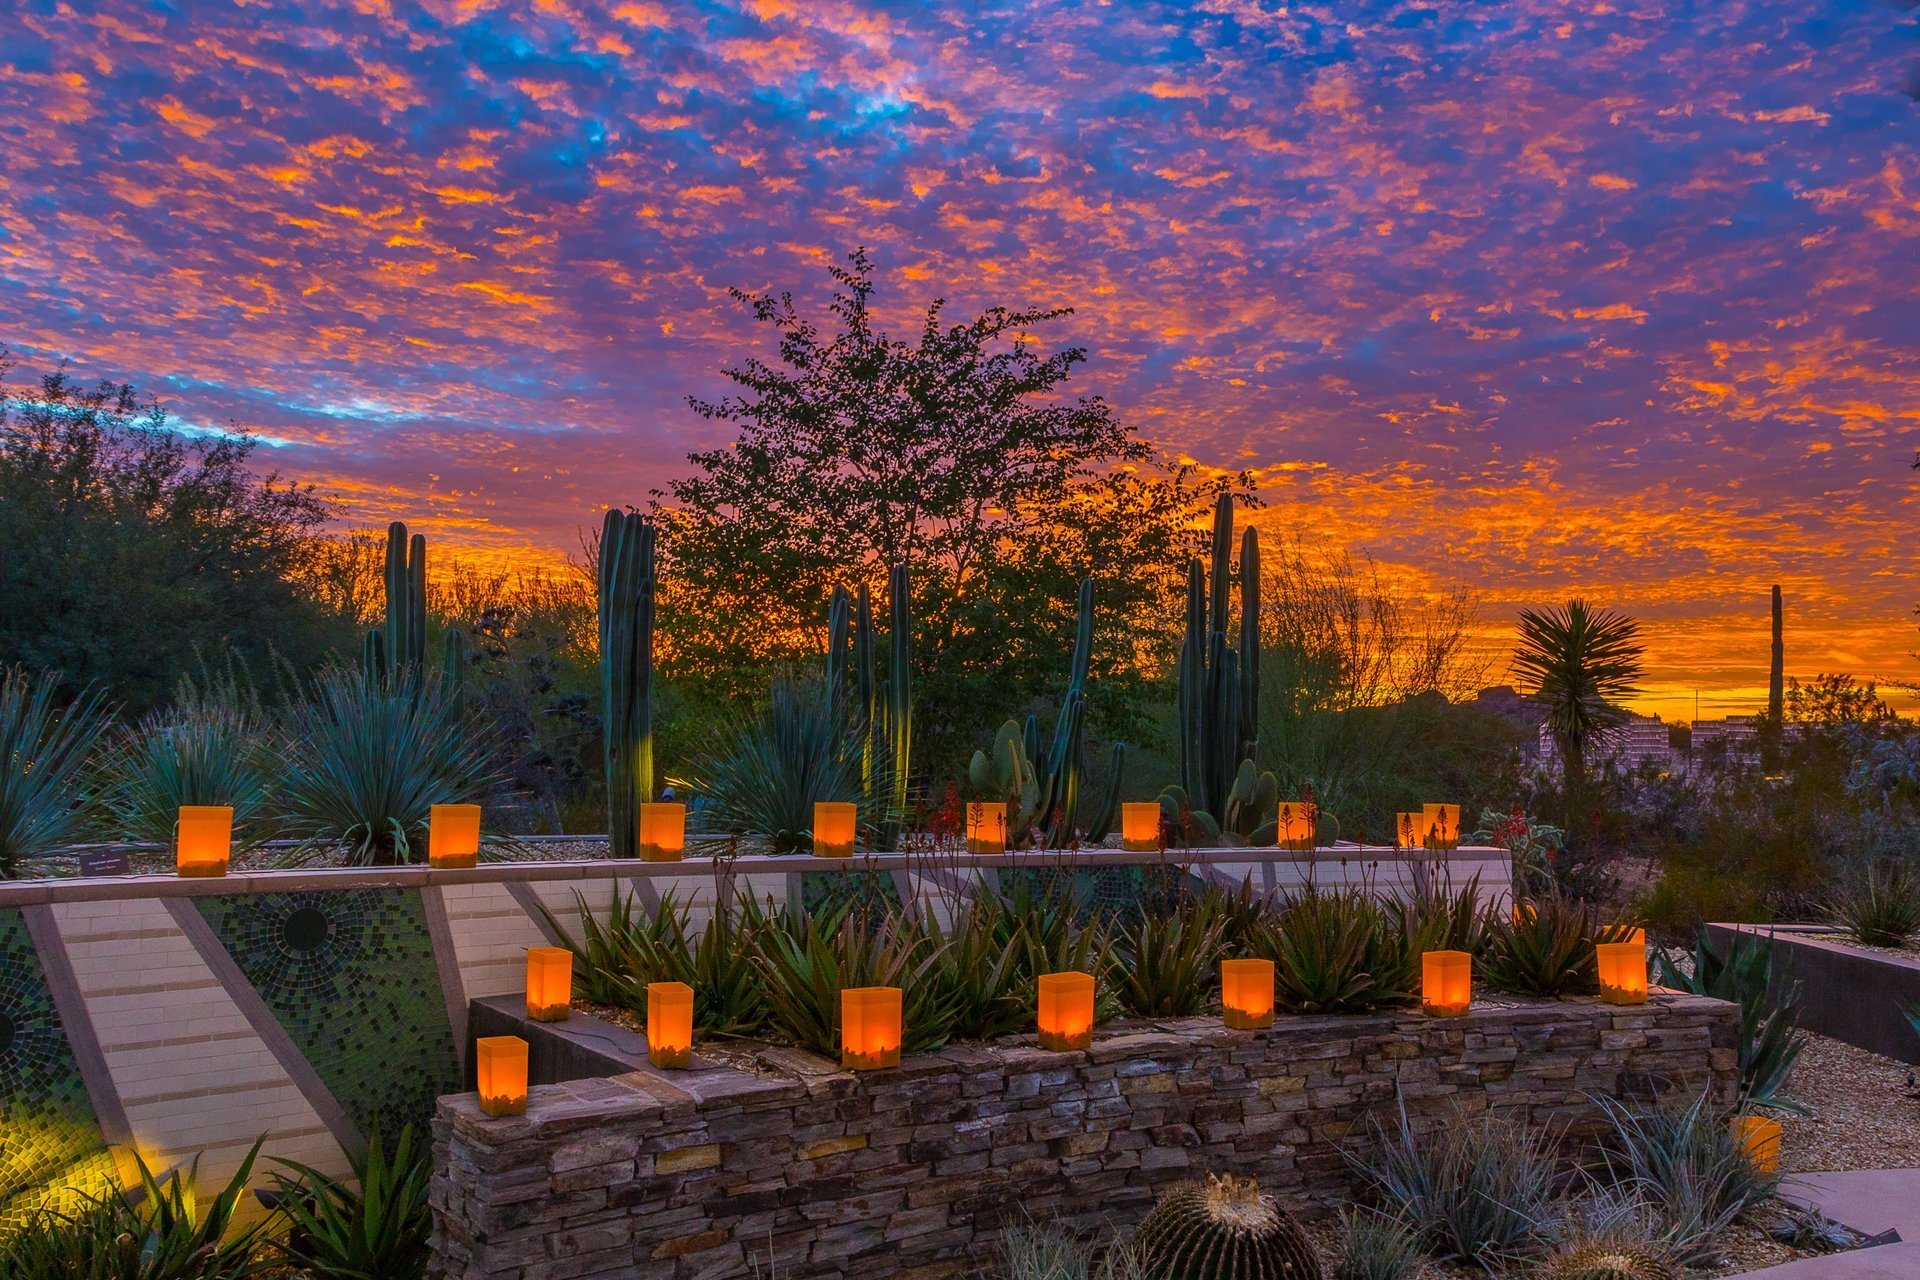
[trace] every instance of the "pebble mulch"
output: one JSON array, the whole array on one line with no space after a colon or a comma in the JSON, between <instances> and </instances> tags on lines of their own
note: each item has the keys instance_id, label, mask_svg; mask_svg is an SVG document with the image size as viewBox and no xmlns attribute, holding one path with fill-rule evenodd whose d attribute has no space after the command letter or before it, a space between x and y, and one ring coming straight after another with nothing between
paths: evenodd
<instances>
[{"instance_id":1,"label":"pebble mulch","mask_svg":"<svg viewBox=\"0 0 1920 1280\"><path fill-rule=\"evenodd\" d=\"M1811 1035L1789 1081L1788 1096L1806 1109L1805 1115L1783 1115L1783 1165L1788 1173L1910 1167L1920 1164L1920 1096L1914 1067L1823 1036Z\"/></svg>"}]
</instances>

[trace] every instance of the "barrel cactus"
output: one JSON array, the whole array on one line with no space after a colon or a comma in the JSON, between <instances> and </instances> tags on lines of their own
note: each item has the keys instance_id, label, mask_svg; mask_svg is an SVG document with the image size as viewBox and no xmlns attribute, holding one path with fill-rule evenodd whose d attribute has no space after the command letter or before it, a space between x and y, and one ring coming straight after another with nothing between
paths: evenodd
<instances>
[{"instance_id":1,"label":"barrel cactus","mask_svg":"<svg viewBox=\"0 0 1920 1280\"><path fill-rule=\"evenodd\" d=\"M1612 1243L1589 1243L1563 1250L1549 1259L1537 1273L1538 1280L1679 1280L1679 1273L1672 1263L1654 1250L1635 1246L1623 1246Z\"/></svg>"},{"instance_id":2,"label":"barrel cactus","mask_svg":"<svg viewBox=\"0 0 1920 1280\"><path fill-rule=\"evenodd\" d=\"M1251 1180L1216 1176L1202 1182L1182 1183L1171 1189L1142 1223L1134 1241L1147 1275L1171 1280L1321 1280L1318 1258L1301 1227Z\"/></svg>"}]
</instances>

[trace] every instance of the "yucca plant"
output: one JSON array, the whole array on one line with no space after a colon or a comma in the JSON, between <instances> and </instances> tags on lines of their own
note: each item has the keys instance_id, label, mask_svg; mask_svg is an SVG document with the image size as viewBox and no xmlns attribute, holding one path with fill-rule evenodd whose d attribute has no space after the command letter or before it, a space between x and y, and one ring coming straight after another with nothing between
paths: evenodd
<instances>
[{"instance_id":1,"label":"yucca plant","mask_svg":"<svg viewBox=\"0 0 1920 1280\"><path fill-rule=\"evenodd\" d=\"M1118 999L1129 1012L1146 1017L1187 1017L1204 1012L1218 985L1218 969L1226 923L1205 897L1187 900L1166 915L1148 915L1114 934Z\"/></svg>"},{"instance_id":2,"label":"yucca plant","mask_svg":"<svg viewBox=\"0 0 1920 1280\"><path fill-rule=\"evenodd\" d=\"M57 699L58 680L51 672L33 678L22 668L0 669L0 878L17 875L23 862L45 856L78 839L88 819L94 785L88 774L89 760L109 721L99 695L89 691L63 707Z\"/></svg>"},{"instance_id":3,"label":"yucca plant","mask_svg":"<svg viewBox=\"0 0 1920 1280\"><path fill-rule=\"evenodd\" d=\"M1844 929L1863 945L1890 948L1905 947L1920 931L1920 879L1911 863L1896 859L1882 859L1857 870L1841 880L1826 902L1826 919Z\"/></svg>"},{"instance_id":4,"label":"yucca plant","mask_svg":"<svg viewBox=\"0 0 1920 1280\"><path fill-rule=\"evenodd\" d=\"M44 1214L28 1221L0 1244L0 1275L9 1280L247 1280L279 1270L266 1245L267 1222L235 1227L236 1212L248 1193L246 1185L261 1146L257 1141L227 1184L203 1206L196 1190L197 1163L167 1176L157 1176L140 1155L133 1154L140 1184L128 1192L112 1191L94 1199L70 1215Z\"/></svg>"},{"instance_id":5,"label":"yucca plant","mask_svg":"<svg viewBox=\"0 0 1920 1280\"><path fill-rule=\"evenodd\" d=\"M1660 985L1734 1003L1739 1009L1737 1049L1741 1096L1746 1105L1797 1111L1801 1108L1783 1094L1808 1037L1797 1026L1802 993L1798 980L1775 972L1771 941L1737 934L1723 953L1701 927L1688 964L1660 950L1654 956Z\"/></svg>"},{"instance_id":6,"label":"yucca plant","mask_svg":"<svg viewBox=\"0 0 1920 1280\"><path fill-rule=\"evenodd\" d=\"M1614 1194L1642 1204L1648 1212L1664 1250L1686 1267L1705 1266L1716 1260L1715 1240L1743 1211L1777 1194L1779 1176L1761 1172L1750 1158L1728 1112L1718 1108L1704 1092L1690 1102L1640 1110L1603 1094L1594 1098L1610 1125L1603 1148L1606 1184Z\"/></svg>"},{"instance_id":7,"label":"yucca plant","mask_svg":"<svg viewBox=\"0 0 1920 1280\"><path fill-rule=\"evenodd\" d=\"M114 835L129 840L164 845L172 844L179 808L191 805L227 805L233 808L235 845L246 849L272 837L276 799L272 780L278 743L255 698L233 681L202 690L184 683L172 707L148 715L118 735L105 764L105 810Z\"/></svg>"},{"instance_id":8,"label":"yucca plant","mask_svg":"<svg viewBox=\"0 0 1920 1280\"><path fill-rule=\"evenodd\" d=\"M841 910L825 910L801 918L788 911L770 916L756 939L755 956L771 1025L801 1046L831 1057L839 1054L840 992L850 987L893 986L903 989L903 1048L910 1053L936 1050L950 1038L955 1012L952 994L933 979L941 956L937 946L900 919Z\"/></svg>"},{"instance_id":9,"label":"yucca plant","mask_svg":"<svg viewBox=\"0 0 1920 1280\"><path fill-rule=\"evenodd\" d=\"M1383 1202L1395 1206L1419 1233L1425 1249L1435 1255L1497 1271L1538 1253L1550 1236L1559 1191L1556 1185L1555 1134L1489 1113L1473 1118L1459 1114L1423 1133L1416 1133L1402 1102L1393 1128L1374 1123L1371 1156L1349 1155L1350 1162Z\"/></svg>"},{"instance_id":10,"label":"yucca plant","mask_svg":"<svg viewBox=\"0 0 1920 1280\"><path fill-rule=\"evenodd\" d=\"M1632 933L1629 925L1600 923L1592 905L1558 891L1543 893L1517 905L1506 918L1496 918L1491 926L1480 968L1489 986L1508 993L1547 998L1594 993L1599 988L1595 944L1625 940Z\"/></svg>"},{"instance_id":11,"label":"yucca plant","mask_svg":"<svg viewBox=\"0 0 1920 1280\"><path fill-rule=\"evenodd\" d=\"M719 749L696 760L684 776L672 779L673 785L703 800L707 824L723 831L766 838L775 853L800 852L810 848L814 805L821 801L857 803L861 830L874 831L887 819L888 796L863 786L863 778L890 779L891 767L883 762L866 772L866 754L883 734L870 741L856 730L843 709L816 691L783 682L774 685L766 711L755 719L734 726Z\"/></svg>"},{"instance_id":12,"label":"yucca plant","mask_svg":"<svg viewBox=\"0 0 1920 1280\"><path fill-rule=\"evenodd\" d=\"M1282 897L1276 918L1268 927L1252 932L1247 943L1250 953L1276 961L1276 1000L1281 1008L1297 1012L1365 1012L1410 1001L1417 990L1419 956L1376 900L1360 890L1308 887Z\"/></svg>"},{"instance_id":13,"label":"yucca plant","mask_svg":"<svg viewBox=\"0 0 1920 1280\"><path fill-rule=\"evenodd\" d=\"M280 1208L290 1228L279 1250L286 1261L306 1280L418 1280L426 1274L432 1222L428 1204L432 1168L430 1147L407 1125L389 1153L377 1132L370 1135L366 1155L351 1162L352 1177L344 1181L294 1161L280 1161L294 1176L275 1173Z\"/></svg>"},{"instance_id":14,"label":"yucca plant","mask_svg":"<svg viewBox=\"0 0 1920 1280\"><path fill-rule=\"evenodd\" d=\"M333 668L318 678L310 701L294 713L282 774L287 832L302 839L308 851L338 846L353 863L386 865L420 860L430 808L435 803L476 801L498 782L493 745L485 726L467 710L464 701L434 673L413 672L398 680L371 679L356 669Z\"/></svg>"}]
</instances>

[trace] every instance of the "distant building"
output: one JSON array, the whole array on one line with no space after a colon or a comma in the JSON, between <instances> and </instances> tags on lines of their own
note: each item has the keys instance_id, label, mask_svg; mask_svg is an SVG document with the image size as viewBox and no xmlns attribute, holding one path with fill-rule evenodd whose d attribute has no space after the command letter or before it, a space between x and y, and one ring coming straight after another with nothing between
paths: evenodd
<instances>
[{"instance_id":1,"label":"distant building","mask_svg":"<svg viewBox=\"0 0 1920 1280\"><path fill-rule=\"evenodd\" d=\"M1691 756L1695 762L1736 764L1757 762L1761 755L1757 718L1748 714L1716 720L1694 720L1691 725Z\"/></svg>"},{"instance_id":2,"label":"distant building","mask_svg":"<svg viewBox=\"0 0 1920 1280\"><path fill-rule=\"evenodd\" d=\"M1623 772L1636 772L1649 765L1657 772L1671 772L1676 763L1668 726L1657 716L1631 714L1625 722L1598 734L1588 747L1587 758L1590 765L1597 766L1610 762ZM1548 726L1542 723L1537 732L1537 754L1542 763L1553 764L1558 760L1557 749Z\"/></svg>"}]
</instances>

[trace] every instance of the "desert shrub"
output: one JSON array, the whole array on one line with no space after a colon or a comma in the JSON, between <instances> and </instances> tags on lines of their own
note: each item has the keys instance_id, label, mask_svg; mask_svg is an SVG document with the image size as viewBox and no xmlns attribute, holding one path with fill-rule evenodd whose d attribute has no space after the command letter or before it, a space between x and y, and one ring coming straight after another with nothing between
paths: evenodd
<instances>
[{"instance_id":1,"label":"desert shrub","mask_svg":"<svg viewBox=\"0 0 1920 1280\"><path fill-rule=\"evenodd\" d=\"M1340 1217L1341 1248L1329 1280L1414 1280L1424 1266L1420 1231L1403 1214L1364 1207L1349 1207Z\"/></svg>"},{"instance_id":2,"label":"desert shrub","mask_svg":"<svg viewBox=\"0 0 1920 1280\"><path fill-rule=\"evenodd\" d=\"M57 700L58 679L50 673L34 678L21 668L0 668L0 878L18 874L24 861L43 857L76 840L84 829L95 788L87 773L89 760L107 725L107 715L97 694L87 693L65 705Z\"/></svg>"},{"instance_id":3,"label":"desert shrub","mask_svg":"<svg viewBox=\"0 0 1920 1280\"><path fill-rule=\"evenodd\" d=\"M1843 877L1828 897L1825 913L1829 921L1844 928L1862 945L1893 948L1905 946L1920 930L1920 879L1911 863L1894 859L1878 859Z\"/></svg>"},{"instance_id":4,"label":"desert shrub","mask_svg":"<svg viewBox=\"0 0 1920 1280\"><path fill-rule=\"evenodd\" d=\"M1265 927L1251 932L1247 950L1276 962L1276 999L1281 1008L1301 1012L1364 1012L1410 1001L1417 989L1419 956L1381 905L1366 893L1351 889L1326 890L1310 887L1280 898L1276 914Z\"/></svg>"},{"instance_id":5,"label":"desert shrub","mask_svg":"<svg viewBox=\"0 0 1920 1280\"><path fill-rule=\"evenodd\" d=\"M1488 1113L1475 1119L1459 1114L1425 1132L1416 1132L1402 1104L1392 1128L1374 1122L1372 1155L1348 1157L1382 1202L1396 1206L1419 1233L1424 1249L1438 1256L1494 1269L1538 1254L1551 1231L1558 1194L1554 1135Z\"/></svg>"},{"instance_id":6,"label":"desert shrub","mask_svg":"<svg viewBox=\"0 0 1920 1280\"><path fill-rule=\"evenodd\" d=\"M269 839L274 834L276 801L273 780L277 750L275 736L255 697L230 681L205 691L184 684L172 708L150 713L119 734L106 761L104 807L113 834L123 839L165 845L173 843L179 808L190 805L229 805L234 811L234 842L243 849Z\"/></svg>"},{"instance_id":7,"label":"desert shrub","mask_svg":"<svg viewBox=\"0 0 1920 1280\"><path fill-rule=\"evenodd\" d=\"M432 1223L429 1207L429 1186L432 1173L431 1148L407 1126L389 1152L377 1132L370 1135L367 1153L351 1161L352 1177L343 1180L293 1161L280 1161L293 1175L275 1173L280 1208L290 1228L279 1252L305 1280L418 1280L426 1274Z\"/></svg>"},{"instance_id":8,"label":"desert shrub","mask_svg":"<svg viewBox=\"0 0 1920 1280\"><path fill-rule=\"evenodd\" d=\"M1739 1010L1737 1046L1741 1096L1747 1105L1799 1109L1783 1096L1792 1070L1807 1041L1797 1025L1802 994L1797 980L1774 971L1774 949L1768 940L1737 935L1723 952L1713 944L1704 927L1699 930L1690 959L1685 962L1661 950L1653 956L1660 985L1735 1003Z\"/></svg>"},{"instance_id":9,"label":"desert shrub","mask_svg":"<svg viewBox=\"0 0 1920 1280\"><path fill-rule=\"evenodd\" d=\"M1496 918L1490 928L1480 971L1489 985L1503 992L1549 998L1592 993L1598 989L1595 943L1626 940L1631 929L1628 925L1601 924L1592 904L1559 892L1546 892L1516 905L1505 919Z\"/></svg>"},{"instance_id":10,"label":"desert shrub","mask_svg":"<svg viewBox=\"0 0 1920 1280\"><path fill-rule=\"evenodd\" d=\"M260 1149L257 1142L226 1185L204 1203L197 1193L197 1160L184 1171L161 1180L135 1152L138 1185L126 1192L113 1191L94 1199L70 1215L43 1214L30 1220L0 1244L0 1275L10 1280L245 1280L274 1273L280 1266L266 1247L266 1222L236 1228L234 1216L248 1194L247 1181Z\"/></svg>"},{"instance_id":11,"label":"desert shrub","mask_svg":"<svg viewBox=\"0 0 1920 1280\"><path fill-rule=\"evenodd\" d=\"M343 848L349 861L382 865L417 861L432 804L477 801L495 782L493 753L485 726L469 713L457 692L434 675L414 675L399 681L373 680L354 669L334 668L318 677L310 700L295 711L283 761L282 788L288 833L302 839L309 851L333 845Z\"/></svg>"},{"instance_id":12,"label":"desert shrub","mask_svg":"<svg viewBox=\"0 0 1920 1280\"><path fill-rule=\"evenodd\" d=\"M1595 1098L1610 1125L1604 1152L1607 1184L1616 1194L1644 1205L1667 1250L1685 1266L1703 1266L1716 1260L1715 1240L1743 1211L1775 1195L1779 1178L1760 1172L1750 1159L1728 1113L1712 1105L1706 1093L1689 1102L1641 1110L1604 1095Z\"/></svg>"}]
</instances>

